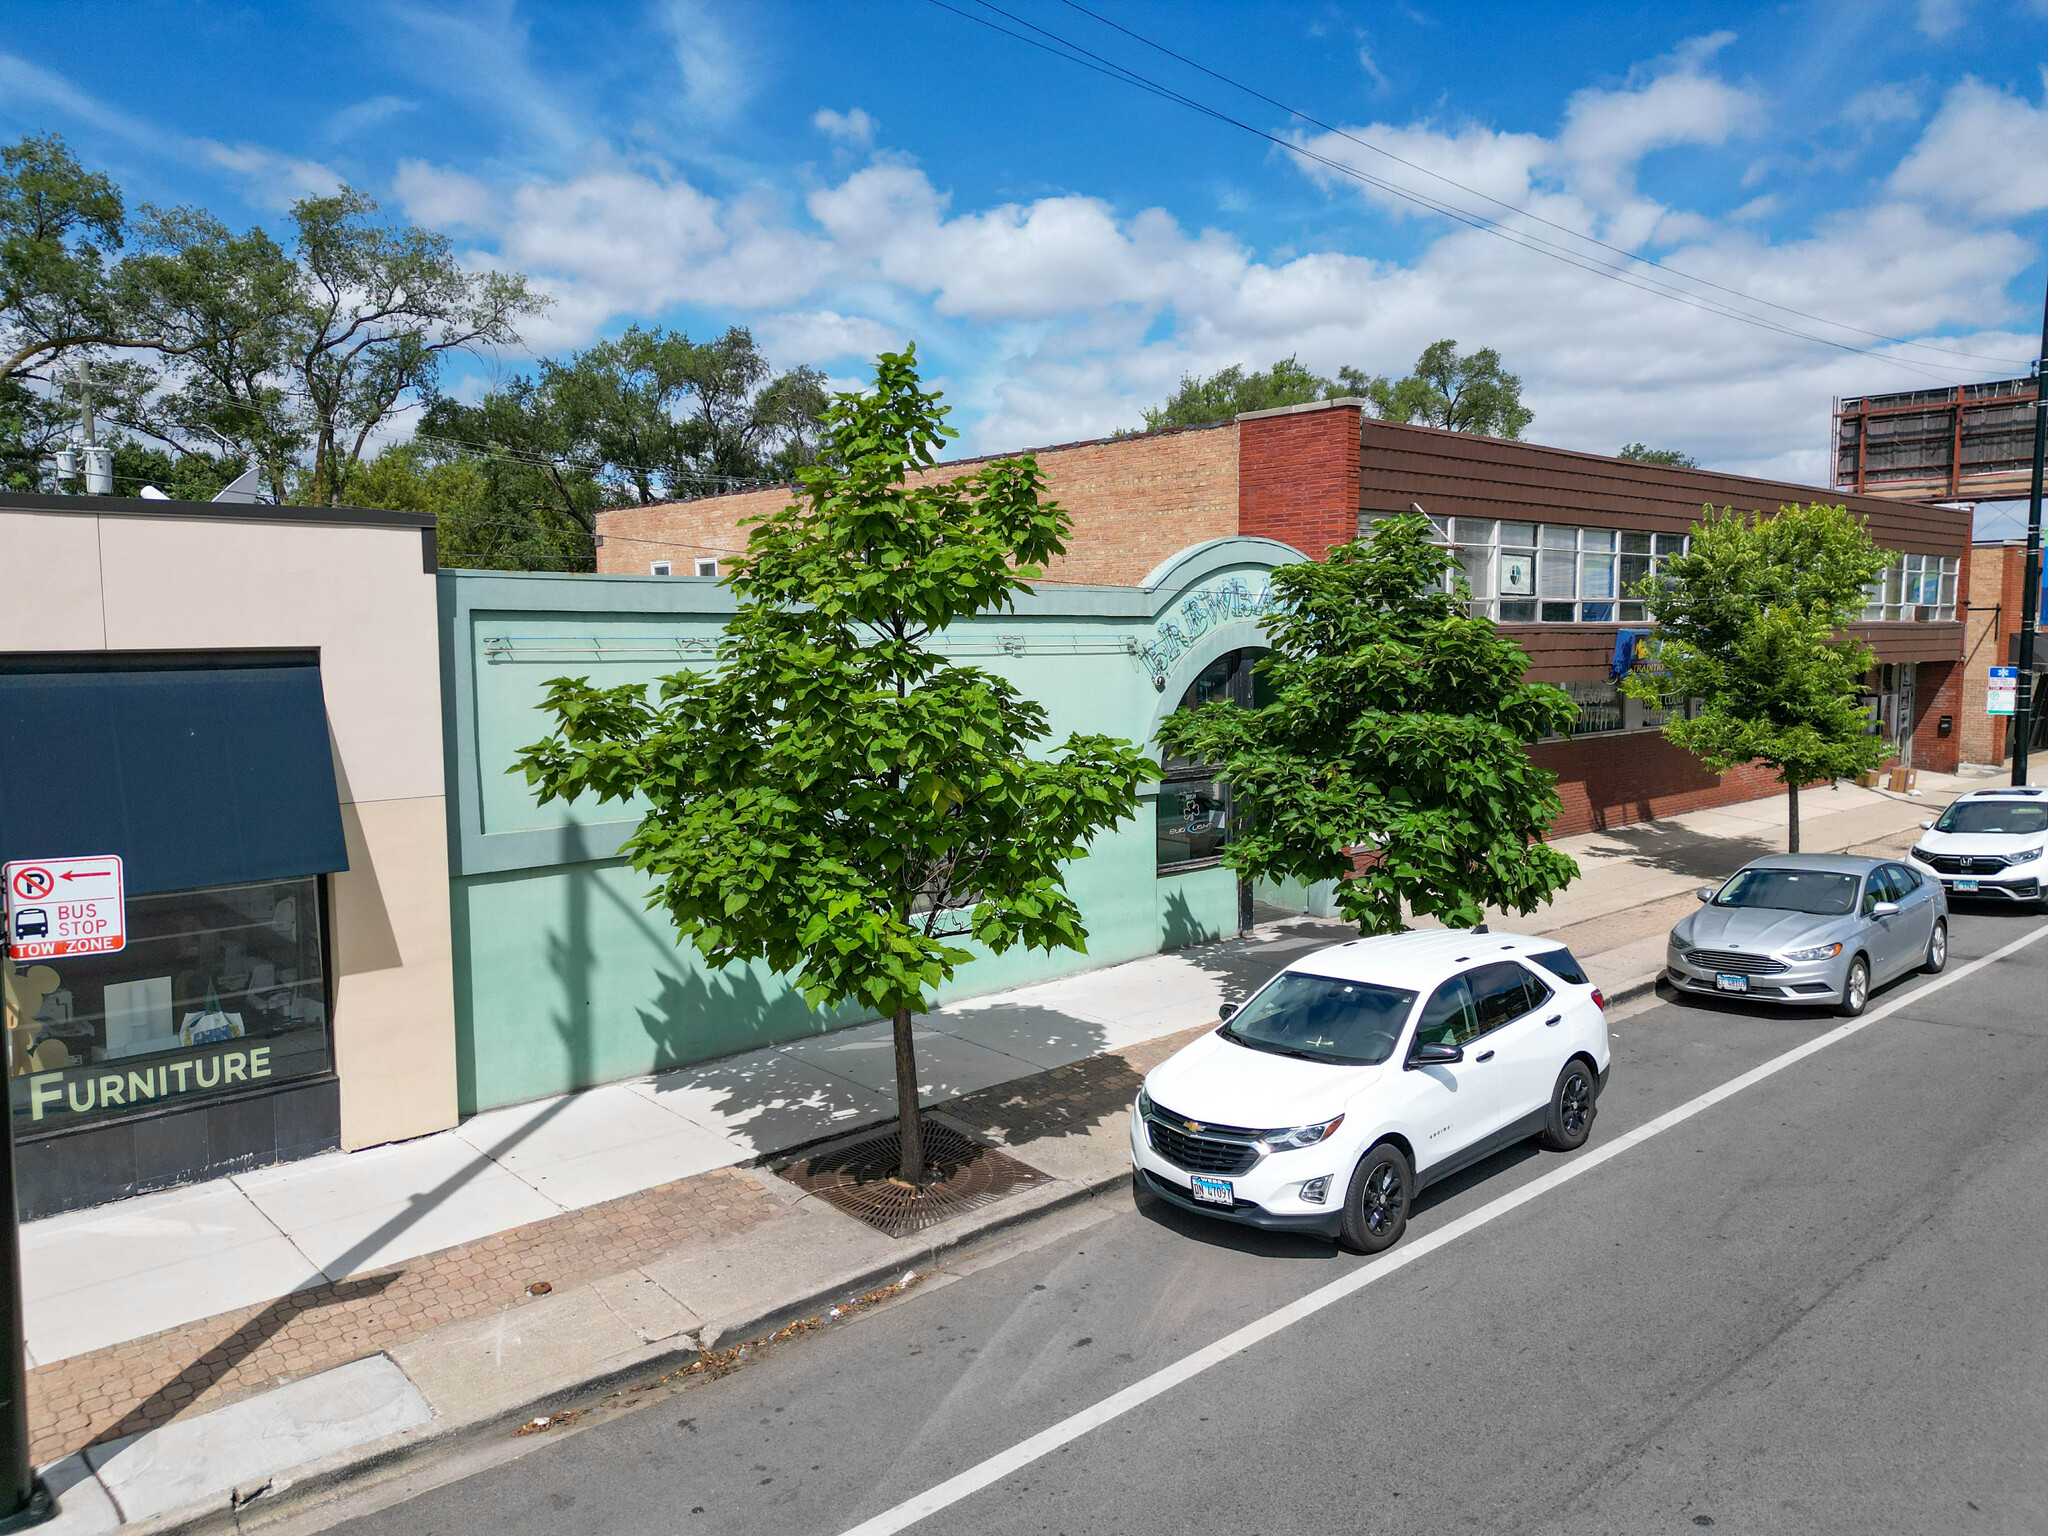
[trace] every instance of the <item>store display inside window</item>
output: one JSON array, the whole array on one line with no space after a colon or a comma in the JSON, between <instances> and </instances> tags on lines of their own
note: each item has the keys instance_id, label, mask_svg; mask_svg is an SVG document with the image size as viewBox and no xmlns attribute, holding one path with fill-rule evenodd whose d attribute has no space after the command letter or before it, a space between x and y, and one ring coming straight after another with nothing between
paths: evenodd
<instances>
[{"instance_id":1,"label":"store display inside window","mask_svg":"<svg viewBox=\"0 0 2048 1536\"><path fill-rule=\"evenodd\" d=\"M1228 840L1234 812L1229 786L1215 781L1213 766L1170 756L1163 764L1165 780L1160 786L1155 809L1156 869L1163 871L1214 863ZM1263 652L1247 649L1231 652L1206 666L1184 693L1177 709L1189 709L1224 700L1248 706L1265 702L1253 664Z\"/></svg>"},{"instance_id":2,"label":"store display inside window","mask_svg":"<svg viewBox=\"0 0 2048 1536\"><path fill-rule=\"evenodd\" d=\"M18 1132L31 1134L329 1070L327 999L317 879L305 878L129 898L127 947L114 953L77 956L20 969L5 965L11 1100Z\"/></svg>"}]
</instances>

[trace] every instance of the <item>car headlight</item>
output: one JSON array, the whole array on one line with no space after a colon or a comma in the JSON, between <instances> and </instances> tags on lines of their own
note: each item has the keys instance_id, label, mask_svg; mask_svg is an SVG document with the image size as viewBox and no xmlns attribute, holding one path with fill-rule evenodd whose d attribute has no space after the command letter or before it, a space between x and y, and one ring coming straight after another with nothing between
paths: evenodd
<instances>
[{"instance_id":1,"label":"car headlight","mask_svg":"<svg viewBox=\"0 0 2048 1536\"><path fill-rule=\"evenodd\" d=\"M1345 1117L1340 1115L1327 1122L1300 1127L1266 1131L1261 1134L1258 1145L1267 1153L1308 1147L1324 1141L1337 1130Z\"/></svg>"},{"instance_id":2,"label":"car headlight","mask_svg":"<svg viewBox=\"0 0 2048 1536\"><path fill-rule=\"evenodd\" d=\"M1839 955L1844 947L1838 942L1822 946L1785 952L1785 958L1794 962L1812 962L1830 959Z\"/></svg>"},{"instance_id":3,"label":"car headlight","mask_svg":"<svg viewBox=\"0 0 2048 1536\"><path fill-rule=\"evenodd\" d=\"M2035 848L2013 853L2007 855L2007 861L2008 865L2028 862L2036 860L2041 856L2041 848Z\"/></svg>"},{"instance_id":4,"label":"car headlight","mask_svg":"<svg viewBox=\"0 0 2048 1536\"><path fill-rule=\"evenodd\" d=\"M1140 1120L1150 1117L1153 1105L1145 1088L1141 1086L1137 1095L1135 1111Z\"/></svg>"},{"instance_id":5,"label":"car headlight","mask_svg":"<svg viewBox=\"0 0 2048 1536\"><path fill-rule=\"evenodd\" d=\"M1923 862L1928 862L1931 856L1923 846L1916 845L1910 849L1910 856Z\"/></svg>"}]
</instances>

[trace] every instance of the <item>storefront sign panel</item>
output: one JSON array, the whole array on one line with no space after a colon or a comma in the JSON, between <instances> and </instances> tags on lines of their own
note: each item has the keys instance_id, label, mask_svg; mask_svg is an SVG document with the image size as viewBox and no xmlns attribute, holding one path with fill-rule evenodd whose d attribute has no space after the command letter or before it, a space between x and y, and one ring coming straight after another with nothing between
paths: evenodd
<instances>
[{"instance_id":1,"label":"storefront sign panel","mask_svg":"<svg viewBox=\"0 0 2048 1536\"><path fill-rule=\"evenodd\" d=\"M1986 700L1987 715L2010 715L2015 714L2018 671L2017 667L1991 667L1989 673Z\"/></svg>"},{"instance_id":2,"label":"storefront sign panel","mask_svg":"<svg viewBox=\"0 0 2048 1536\"><path fill-rule=\"evenodd\" d=\"M5 885L8 954L15 961L115 952L126 946L126 917L122 861L117 855L13 861L0 868L0 881Z\"/></svg>"}]
</instances>

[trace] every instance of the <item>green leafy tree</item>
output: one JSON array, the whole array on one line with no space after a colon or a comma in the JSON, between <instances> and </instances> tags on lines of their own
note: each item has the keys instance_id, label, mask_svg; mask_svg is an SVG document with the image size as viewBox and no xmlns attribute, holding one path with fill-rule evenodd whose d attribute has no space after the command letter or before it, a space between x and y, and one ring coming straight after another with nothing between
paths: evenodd
<instances>
[{"instance_id":1,"label":"green leafy tree","mask_svg":"<svg viewBox=\"0 0 2048 1536\"><path fill-rule=\"evenodd\" d=\"M837 396L824 417L825 453L802 473L798 500L757 524L730 583L738 601L712 671L664 678L653 701L638 684L600 689L579 678L553 681L544 704L556 728L519 758L541 800L645 796L649 809L622 851L658 884L652 897L714 968L758 960L791 977L813 1008L853 1003L893 1020L903 1180L924 1179L911 1019L972 954L954 941L970 935L991 950L1085 948L1085 931L1061 875L1096 834L1134 815L1138 782L1155 772L1139 748L1109 737L1074 735L1048 756L1032 752L1047 732L1046 712L999 677L946 659L928 642L962 619L1006 609L1064 544L1070 518L1045 497L1034 459L999 460L956 480L912 487L905 483L951 434L909 351L881 356L872 393Z\"/></svg>"},{"instance_id":2,"label":"green leafy tree","mask_svg":"<svg viewBox=\"0 0 2048 1536\"><path fill-rule=\"evenodd\" d=\"M1336 905L1365 934L1398 931L1407 912L1436 915L1449 926L1475 926L1488 906L1527 913L1577 876L1575 863L1541 840L1560 809L1554 775L1532 764L1525 745L1571 728L1576 708L1564 689L1524 681L1529 658L1487 620L1469 617L1465 594L1448 584L1455 558L1434 544L1427 519L1409 514L1378 522L1370 540L1334 547L1325 561L1283 566L1271 575L1276 611L1266 622L1272 651L1257 664L1272 702L1256 709L1221 703L1171 715L1158 734L1168 752L1217 765L1244 807L1242 827L1221 855L1225 864L1251 879L1337 880ZM1361 872L1350 877L1353 849L1370 853Z\"/></svg>"},{"instance_id":3,"label":"green leafy tree","mask_svg":"<svg viewBox=\"0 0 2048 1536\"><path fill-rule=\"evenodd\" d=\"M1617 455L1620 460L1687 469L1696 469L1700 467L1696 459L1680 451L1671 449L1652 449L1641 442L1631 442L1623 447Z\"/></svg>"},{"instance_id":4,"label":"green leafy tree","mask_svg":"<svg viewBox=\"0 0 2048 1536\"><path fill-rule=\"evenodd\" d=\"M0 149L0 381L47 375L48 366L71 353L128 344L132 341L114 291L114 268L126 235L126 210L119 190L105 175L86 171L58 136L29 137Z\"/></svg>"},{"instance_id":5,"label":"green leafy tree","mask_svg":"<svg viewBox=\"0 0 2048 1536\"><path fill-rule=\"evenodd\" d=\"M1649 703L1672 697L1697 699L1697 716L1668 722L1663 734L1719 772L1741 763L1760 762L1775 770L1788 791L1788 847L1800 850L1799 786L1870 771L1887 756L1884 741L1872 734L1860 694L1874 653L1844 632L1865 605L1865 588L1888 563L1861 520L1840 506L1814 504L1786 507L1769 517L1723 509L1695 526L1689 551L1666 562L1660 576L1640 592L1656 630L1646 649L1647 668L1623 684L1630 694Z\"/></svg>"},{"instance_id":6,"label":"green leafy tree","mask_svg":"<svg viewBox=\"0 0 2048 1536\"><path fill-rule=\"evenodd\" d=\"M1522 379L1504 369L1497 350L1484 347L1462 358L1453 339L1434 342L1422 352L1412 373L1397 381L1369 377L1351 367L1339 370L1339 382L1345 392L1368 399L1381 419L1517 440L1534 415L1521 403Z\"/></svg>"},{"instance_id":7,"label":"green leafy tree","mask_svg":"<svg viewBox=\"0 0 2048 1536\"><path fill-rule=\"evenodd\" d=\"M1195 426L1228 419L1242 413L1304 403L1327 397L1332 385L1291 356L1262 371L1248 371L1236 364L1207 377L1184 375L1175 394L1158 407L1144 411L1144 432Z\"/></svg>"}]
</instances>

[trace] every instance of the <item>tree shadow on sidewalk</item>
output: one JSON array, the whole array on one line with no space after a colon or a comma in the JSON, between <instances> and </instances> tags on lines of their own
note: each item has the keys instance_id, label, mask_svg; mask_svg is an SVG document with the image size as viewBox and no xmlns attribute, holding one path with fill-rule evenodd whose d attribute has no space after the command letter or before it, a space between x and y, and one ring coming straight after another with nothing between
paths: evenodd
<instances>
[{"instance_id":1,"label":"tree shadow on sidewalk","mask_svg":"<svg viewBox=\"0 0 2048 1536\"><path fill-rule=\"evenodd\" d=\"M1645 822L1608 830L1602 835L1607 841L1586 851L1593 857L1702 880L1720 880L1747 863L1777 851L1774 844L1756 836L1716 837L1663 823Z\"/></svg>"}]
</instances>

